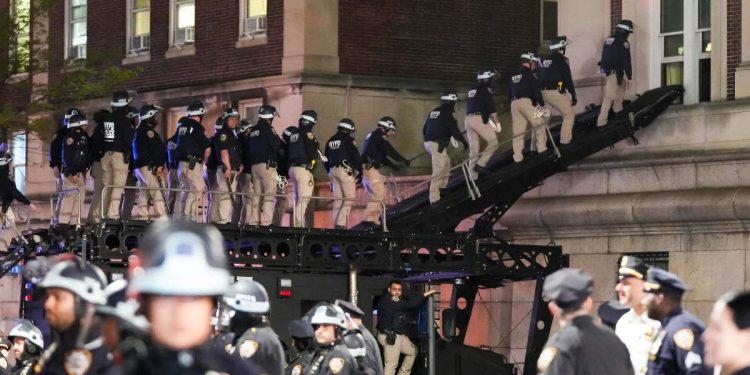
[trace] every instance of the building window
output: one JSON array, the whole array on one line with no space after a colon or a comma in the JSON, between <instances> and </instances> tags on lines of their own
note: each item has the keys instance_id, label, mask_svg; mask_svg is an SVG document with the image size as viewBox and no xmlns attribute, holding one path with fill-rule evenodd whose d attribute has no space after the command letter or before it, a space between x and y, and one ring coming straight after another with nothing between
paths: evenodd
<instances>
[{"instance_id":1,"label":"building window","mask_svg":"<svg viewBox=\"0 0 750 375\"><path fill-rule=\"evenodd\" d=\"M558 35L558 4L557 0L542 0L542 13L541 28L542 26L541 34L543 42L549 42Z\"/></svg>"},{"instance_id":2,"label":"building window","mask_svg":"<svg viewBox=\"0 0 750 375\"><path fill-rule=\"evenodd\" d=\"M186 109L185 105L180 107L174 107L170 108L166 111L167 115L167 122L166 130L165 139L171 138L176 132L178 124L180 118L186 116Z\"/></svg>"},{"instance_id":3,"label":"building window","mask_svg":"<svg viewBox=\"0 0 750 375\"><path fill-rule=\"evenodd\" d=\"M150 0L128 0L128 14L129 12L128 25L127 54L131 55L141 55L149 52L150 48Z\"/></svg>"},{"instance_id":4,"label":"building window","mask_svg":"<svg viewBox=\"0 0 750 375\"><path fill-rule=\"evenodd\" d=\"M11 66L10 66L12 74L28 72L30 61L30 35L31 23L30 0L13 0L11 3L12 25L13 31L11 48L9 49Z\"/></svg>"},{"instance_id":5,"label":"building window","mask_svg":"<svg viewBox=\"0 0 750 375\"><path fill-rule=\"evenodd\" d=\"M705 101L710 101L711 73L710 65L711 39L710 0L660 0L659 7L659 24L658 48L660 60L660 85L683 85L686 90L683 103L693 103Z\"/></svg>"},{"instance_id":6,"label":"building window","mask_svg":"<svg viewBox=\"0 0 750 375\"><path fill-rule=\"evenodd\" d=\"M241 14L241 37L248 38L253 38L265 34L267 30L267 0L240 0Z\"/></svg>"},{"instance_id":7,"label":"building window","mask_svg":"<svg viewBox=\"0 0 750 375\"><path fill-rule=\"evenodd\" d=\"M259 119L258 112L263 103L261 98L255 98L257 99L252 99L240 101L238 106L240 112L243 116L243 119L247 120L251 124L256 125Z\"/></svg>"},{"instance_id":8,"label":"building window","mask_svg":"<svg viewBox=\"0 0 750 375\"><path fill-rule=\"evenodd\" d=\"M87 29L87 0L67 0L66 15L68 28L66 30L67 35L66 40L67 45L66 52L66 59L71 60L82 59L86 59Z\"/></svg>"},{"instance_id":9,"label":"building window","mask_svg":"<svg viewBox=\"0 0 750 375\"><path fill-rule=\"evenodd\" d=\"M11 152L13 155L13 175L17 188L23 193L25 193L26 167L27 151L27 132L15 132L12 137L11 148L12 146Z\"/></svg>"},{"instance_id":10,"label":"building window","mask_svg":"<svg viewBox=\"0 0 750 375\"><path fill-rule=\"evenodd\" d=\"M195 41L195 0L172 0L172 22L171 37L172 45L179 47L189 44L193 44Z\"/></svg>"}]
</instances>

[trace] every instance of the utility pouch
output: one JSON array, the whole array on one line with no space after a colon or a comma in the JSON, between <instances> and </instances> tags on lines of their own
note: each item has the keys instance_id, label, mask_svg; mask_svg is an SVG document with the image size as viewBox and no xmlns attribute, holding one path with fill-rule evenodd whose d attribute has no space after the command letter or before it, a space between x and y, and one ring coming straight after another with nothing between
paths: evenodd
<instances>
[{"instance_id":1,"label":"utility pouch","mask_svg":"<svg viewBox=\"0 0 750 375\"><path fill-rule=\"evenodd\" d=\"M188 168L192 171L195 167L197 163L197 158L193 156L189 156L191 157L188 157Z\"/></svg>"},{"instance_id":2,"label":"utility pouch","mask_svg":"<svg viewBox=\"0 0 750 375\"><path fill-rule=\"evenodd\" d=\"M273 168L277 168L278 166L278 162L275 160L268 160L267 163L267 169Z\"/></svg>"},{"instance_id":3,"label":"utility pouch","mask_svg":"<svg viewBox=\"0 0 750 375\"><path fill-rule=\"evenodd\" d=\"M388 331L385 332L386 337L386 341L385 339L387 345L395 345L397 336L394 332Z\"/></svg>"}]
</instances>

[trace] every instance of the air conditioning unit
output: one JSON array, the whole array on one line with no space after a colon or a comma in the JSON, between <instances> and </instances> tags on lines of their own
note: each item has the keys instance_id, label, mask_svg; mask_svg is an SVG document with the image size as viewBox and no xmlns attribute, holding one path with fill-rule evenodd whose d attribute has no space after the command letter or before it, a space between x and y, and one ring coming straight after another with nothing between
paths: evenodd
<instances>
[{"instance_id":1,"label":"air conditioning unit","mask_svg":"<svg viewBox=\"0 0 750 375\"><path fill-rule=\"evenodd\" d=\"M195 39L195 27L188 27L186 28L177 29L175 37L175 44L180 45L190 43L194 43Z\"/></svg>"},{"instance_id":2,"label":"air conditioning unit","mask_svg":"<svg viewBox=\"0 0 750 375\"><path fill-rule=\"evenodd\" d=\"M86 57L86 53L87 47L85 44L83 45L72 46L70 49L68 58L71 60L80 59L85 59Z\"/></svg>"},{"instance_id":3,"label":"air conditioning unit","mask_svg":"<svg viewBox=\"0 0 750 375\"><path fill-rule=\"evenodd\" d=\"M135 36L131 38L131 51L135 52L146 51L150 49L150 34L141 35Z\"/></svg>"},{"instance_id":4,"label":"air conditioning unit","mask_svg":"<svg viewBox=\"0 0 750 375\"><path fill-rule=\"evenodd\" d=\"M247 36L263 33L265 33L267 29L267 16L258 16L256 17L250 17L245 19L245 35L249 35Z\"/></svg>"}]
</instances>

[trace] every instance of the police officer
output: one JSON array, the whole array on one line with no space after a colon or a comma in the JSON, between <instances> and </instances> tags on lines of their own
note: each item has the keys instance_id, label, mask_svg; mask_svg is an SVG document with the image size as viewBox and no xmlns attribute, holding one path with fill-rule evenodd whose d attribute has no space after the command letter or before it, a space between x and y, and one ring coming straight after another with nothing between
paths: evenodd
<instances>
[{"instance_id":1,"label":"police officer","mask_svg":"<svg viewBox=\"0 0 750 375\"><path fill-rule=\"evenodd\" d=\"M575 113L572 108L577 104L577 99L569 64L568 59L565 55L568 43L566 36L558 36L551 41L550 48L550 55L541 61L539 80L542 91L542 96L545 102L549 104L562 114L563 120L560 136L560 144L569 144L572 138L572 133L575 117Z\"/></svg>"},{"instance_id":2,"label":"police officer","mask_svg":"<svg viewBox=\"0 0 750 375\"><path fill-rule=\"evenodd\" d=\"M28 375L33 374L33 365L36 363L44 348L44 342L42 332L34 325L30 322L25 320L13 328L8 335L8 339L13 342L12 350L15 360L15 365L12 371L13 375Z\"/></svg>"},{"instance_id":3,"label":"police officer","mask_svg":"<svg viewBox=\"0 0 750 375\"><path fill-rule=\"evenodd\" d=\"M261 195L253 196L253 215L258 217L259 224L265 226L271 225L273 218L275 197L270 195L276 194L278 184L277 180L278 176L277 170L279 150L282 143L272 127L272 122L277 113L276 108L269 105L263 105L259 110L259 120L247 136L249 157L255 194L268 194L262 197L262 205L260 205Z\"/></svg>"},{"instance_id":4,"label":"police officer","mask_svg":"<svg viewBox=\"0 0 750 375\"><path fill-rule=\"evenodd\" d=\"M458 99L457 95L453 92L445 92L441 97L441 105L430 112L423 128L424 147L431 156L432 174L430 182L429 199L431 204L440 200L440 189L444 189L447 185L449 181L450 166L450 159L447 150L448 145L453 142L457 145L460 141L464 146L464 150L469 149L469 145L459 130L457 122L454 116L455 109L455 105Z\"/></svg>"},{"instance_id":5,"label":"police officer","mask_svg":"<svg viewBox=\"0 0 750 375\"><path fill-rule=\"evenodd\" d=\"M119 279L112 282L104 288L104 292L106 296L106 304L96 305L96 315L102 320L102 335L103 343L117 365L118 375L122 369L119 366L123 359L120 350L120 346L127 346L129 338L136 336L142 338L145 336L149 328L149 324L145 317L138 312L140 305L137 300L129 298L127 294L128 282L123 279Z\"/></svg>"},{"instance_id":6,"label":"police officer","mask_svg":"<svg viewBox=\"0 0 750 375\"><path fill-rule=\"evenodd\" d=\"M513 155L514 161L519 162L523 161L524 142L527 125L531 124L536 141L537 153L544 153L547 148L546 118L540 115L540 106L544 106L545 102L540 91L539 84L532 71L535 65L533 53L523 53L521 57L521 67L511 76L509 84L509 99L511 106L511 114L513 125Z\"/></svg>"},{"instance_id":7,"label":"police officer","mask_svg":"<svg viewBox=\"0 0 750 375\"><path fill-rule=\"evenodd\" d=\"M643 287L649 266L639 258L632 256L624 256L620 259L618 273L618 282L615 288L619 302L630 307L629 311L622 316L617 322L615 332L628 349L635 374L645 375L648 368L648 358L652 343L660 327L659 321L650 319L646 310L646 306L641 303L644 297Z\"/></svg>"},{"instance_id":8,"label":"police officer","mask_svg":"<svg viewBox=\"0 0 750 375\"><path fill-rule=\"evenodd\" d=\"M12 344L8 339L4 337L0 337L0 375L5 375L9 374L11 370L9 361L8 360L9 352L12 346Z\"/></svg>"},{"instance_id":9,"label":"police officer","mask_svg":"<svg viewBox=\"0 0 750 375\"><path fill-rule=\"evenodd\" d=\"M229 108L223 113L224 125L221 129L217 130L214 140L214 146L212 153L217 163L217 167L214 175L216 184L212 190L216 192L228 192L233 193L237 191L238 178L243 169L242 160L242 148L236 132L239 121L239 112L234 108ZM214 194L211 201L213 209L215 200L217 203L217 216L213 221L218 224L226 224L231 222L235 197L227 194Z\"/></svg>"},{"instance_id":10,"label":"police officer","mask_svg":"<svg viewBox=\"0 0 750 375\"><path fill-rule=\"evenodd\" d=\"M317 162L319 150L319 144L312 131L314 126L318 120L318 116L316 112L312 110L306 110L302 112L298 121L298 127L291 126L284 130L282 137L287 147L287 156L289 160L289 168L288 172L295 195L295 216L293 222L295 227L305 227L305 216L310 197L313 193L314 187L313 171Z\"/></svg>"},{"instance_id":11,"label":"police officer","mask_svg":"<svg viewBox=\"0 0 750 375\"><path fill-rule=\"evenodd\" d=\"M15 228L15 217L10 206L14 200L30 206L31 211L37 211L36 205L32 204L24 194L19 191L10 176L10 164L13 160L13 156L7 148L7 144L4 143L0 145L0 199L2 206L0 209L0 227L2 230L0 233L0 250L7 250L12 240L21 234Z\"/></svg>"},{"instance_id":12,"label":"police officer","mask_svg":"<svg viewBox=\"0 0 750 375\"><path fill-rule=\"evenodd\" d=\"M377 129L367 135L363 146L362 157L364 165L364 186L369 198L365 210L365 218L364 223L376 227L381 226L381 203L385 197L385 178L380 172L381 166L389 166L396 171L400 170L400 167L388 158L391 158L408 166L410 165L410 161L401 155L390 143L387 139L394 136L398 128L394 119L388 116L380 118L377 124Z\"/></svg>"},{"instance_id":13,"label":"police officer","mask_svg":"<svg viewBox=\"0 0 750 375\"><path fill-rule=\"evenodd\" d=\"M214 226L178 220L153 223L140 244L141 256L139 260L141 271L135 272L131 281L132 289L140 295L144 313L151 326L149 336L144 342L123 348L124 367L127 374L192 374L216 373L241 374L260 374L261 370L251 363L230 355L222 349L211 345L212 326L208 323L216 307L215 298L222 296L229 285L229 273L226 268L228 262L223 246L223 236Z\"/></svg>"},{"instance_id":14,"label":"police officer","mask_svg":"<svg viewBox=\"0 0 750 375\"><path fill-rule=\"evenodd\" d=\"M297 353L293 356L289 356L290 359L285 368L285 375L299 375L304 374L305 368L311 364L314 351L314 339L315 333L309 319L298 319L292 321L288 324L288 328L292 341L292 346Z\"/></svg>"},{"instance_id":15,"label":"police officer","mask_svg":"<svg viewBox=\"0 0 750 375\"><path fill-rule=\"evenodd\" d=\"M241 145L242 153L243 167L239 177L239 190L243 193L241 203L240 216L237 218L239 223L257 225L259 218L256 211L253 208L253 201L254 197L251 195L255 192L252 175L252 165L250 159L250 154L249 135L253 127L251 123L246 120L241 120L239 127L239 132L238 139Z\"/></svg>"},{"instance_id":16,"label":"police officer","mask_svg":"<svg viewBox=\"0 0 750 375\"><path fill-rule=\"evenodd\" d=\"M593 301L590 297L593 289L593 281L591 276L578 269L561 269L548 276L544 283L543 290L544 298L549 301L550 311L559 318L561 328L559 332L549 340L539 357L537 365L540 374L595 374L630 375L634 373L626 347L611 330L596 324L590 314L593 307Z\"/></svg>"},{"instance_id":17,"label":"police officer","mask_svg":"<svg viewBox=\"0 0 750 375\"><path fill-rule=\"evenodd\" d=\"M99 223L101 220L101 213L102 195L104 188L104 181L101 160L104 154L104 121L111 112L105 108L94 112L93 119L96 125L92 132L90 143L91 166L90 173L94 183L93 186L94 187L92 199L89 208L88 219L88 223Z\"/></svg>"},{"instance_id":18,"label":"police officer","mask_svg":"<svg viewBox=\"0 0 750 375\"><path fill-rule=\"evenodd\" d=\"M202 122L205 111L202 101L196 100L187 107L187 115L179 124L177 129L176 154L179 161L178 173L181 189L185 190L181 194L178 216L191 217L197 213L198 206L202 203L197 200L202 199L202 195L206 189L206 185L203 174L204 163L211 153L210 142L206 136Z\"/></svg>"},{"instance_id":19,"label":"police officer","mask_svg":"<svg viewBox=\"0 0 750 375\"><path fill-rule=\"evenodd\" d=\"M604 126L607 122L610 109L612 107L616 113L622 110L622 104L625 91L632 83L632 71L631 58L628 39L629 34L633 32L633 22L629 20L621 20L616 26L614 34L605 40L601 56L600 67L602 74L606 77L605 81L603 98L599 116L597 122L597 126Z\"/></svg>"},{"instance_id":20,"label":"police officer","mask_svg":"<svg viewBox=\"0 0 750 375\"><path fill-rule=\"evenodd\" d=\"M681 304L683 294L687 290L687 286L679 277L660 268L651 267L648 271L644 289L646 293L643 304L647 306L649 318L661 321L661 327L654 340L649 354L648 375L712 374L713 370L706 367L703 362L703 343L699 340L704 330L704 325L697 317L682 309Z\"/></svg>"},{"instance_id":21,"label":"police officer","mask_svg":"<svg viewBox=\"0 0 750 375\"><path fill-rule=\"evenodd\" d=\"M334 303L340 307L349 315L352 326L347 327L350 329L357 329L362 335L364 339L366 348L364 366L365 372L377 375L384 374L383 362L377 340L362 322L362 318L365 314L358 306L351 302L338 299Z\"/></svg>"},{"instance_id":22,"label":"police officer","mask_svg":"<svg viewBox=\"0 0 750 375\"><path fill-rule=\"evenodd\" d=\"M345 318L343 311L330 304L325 303L317 307L309 320L315 330L315 341L317 346L312 358L310 365L306 367L305 374L311 375L334 374L353 374L357 369L357 364L346 347L342 343L342 333L346 328Z\"/></svg>"},{"instance_id":23,"label":"police officer","mask_svg":"<svg viewBox=\"0 0 750 375\"><path fill-rule=\"evenodd\" d=\"M205 163L206 169L204 178L206 179L208 189L213 192L217 191L216 173L218 165L216 154L216 140L219 135L219 131L224 128L225 117L223 112L222 115L216 119L214 127L214 135L209 138L211 151ZM208 196L208 209L210 222L214 222L218 220L219 216L218 209L218 195L210 194Z\"/></svg>"},{"instance_id":24,"label":"police officer","mask_svg":"<svg viewBox=\"0 0 750 375\"><path fill-rule=\"evenodd\" d=\"M134 133L134 129L132 125L132 119L128 118L128 105L132 99L126 91L118 91L113 94L111 103L112 113L104 119L102 131L103 131L104 144L103 148L104 154L101 159L103 179L105 185L125 186L128 177L131 148L131 143ZM106 217L112 219L120 219L121 197L123 193L123 188L111 188L104 192L105 198L104 202Z\"/></svg>"},{"instance_id":25,"label":"police officer","mask_svg":"<svg viewBox=\"0 0 750 375\"><path fill-rule=\"evenodd\" d=\"M78 189L78 192L72 192L64 195L62 200L58 223L63 224L74 224L79 212L78 207L83 204L85 197L86 189L85 176L90 167L91 158L90 154L91 150L89 137L84 128L88 123L86 119L83 115L73 115L68 122L68 131L63 142L62 151L63 174L64 178L63 185L64 190L74 189Z\"/></svg>"},{"instance_id":26,"label":"police officer","mask_svg":"<svg viewBox=\"0 0 750 375\"><path fill-rule=\"evenodd\" d=\"M122 218L126 220L131 219L133 209L136 203L137 189L134 188L138 185L138 180L135 175L134 168L132 150L132 140L131 138L128 160L128 167L129 169L125 185L128 188L123 191L121 206L120 210ZM139 126L139 118L140 112L137 107L128 106L126 116L131 121L131 125L134 131L133 138Z\"/></svg>"},{"instance_id":27,"label":"police officer","mask_svg":"<svg viewBox=\"0 0 750 375\"><path fill-rule=\"evenodd\" d=\"M139 113L140 123L132 143L132 149L134 170L140 187L145 188L162 189L164 185L161 179L165 174L166 153L164 143L155 128L157 124L156 116L160 108L153 105L144 105ZM138 205L139 218L143 220L149 220L148 199L150 198L154 206L156 220L167 220L164 196L164 191L156 190L140 190Z\"/></svg>"},{"instance_id":28,"label":"police officer","mask_svg":"<svg viewBox=\"0 0 750 375\"><path fill-rule=\"evenodd\" d=\"M473 179L477 179L480 170L486 166L493 154L498 142L496 134L501 131L501 126L498 119L492 95L492 84L495 73L488 70L482 70L477 73L477 83L472 86L467 94L467 101L465 122L464 123L468 139L469 147L469 162L470 172ZM482 138L486 143L486 148L481 151L479 138Z\"/></svg>"},{"instance_id":29,"label":"police officer","mask_svg":"<svg viewBox=\"0 0 750 375\"><path fill-rule=\"evenodd\" d=\"M251 360L263 369L265 373L272 375L282 375L285 361L283 348L278 336L268 324L266 315L270 309L270 305L268 295L264 287L259 283L253 280L239 281L229 287L223 297L223 303L230 311L229 329L234 335L234 339L231 344L226 347L227 352L246 360Z\"/></svg>"},{"instance_id":30,"label":"police officer","mask_svg":"<svg viewBox=\"0 0 750 375\"><path fill-rule=\"evenodd\" d=\"M106 303L104 291L106 280L104 273L97 267L78 258L73 258L60 261L52 267L38 285L46 290L44 303L45 318L56 335L35 365L35 373L48 374L104 374L112 365L100 336L100 321L94 316L95 305Z\"/></svg>"},{"instance_id":31,"label":"police officer","mask_svg":"<svg viewBox=\"0 0 750 375\"><path fill-rule=\"evenodd\" d=\"M409 374L417 354L417 347L412 341L416 336L416 321L415 314L420 305L425 302L426 298L435 292L430 290L421 295L417 294L405 297L403 283L393 280L388 287L388 296L381 297L378 304L378 320L377 325L378 335L377 340L384 348L383 354L384 358L384 371L386 375L395 375L401 354L405 355L399 371L400 374Z\"/></svg>"},{"instance_id":32,"label":"police officer","mask_svg":"<svg viewBox=\"0 0 750 375\"><path fill-rule=\"evenodd\" d=\"M49 164L53 171L56 181L56 189L55 191L59 193L62 189L63 182L62 169L62 145L63 139L67 130L67 124L71 116L78 114L82 114L82 112L76 108L70 108L65 111L63 119L55 134L54 133L50 141L50 145ZM55 214L58 214L61 202L61 196L57 196Z\"/></svg>"},{"instance_id":33,"label":"police officer","mask_svg":"<svg viewBox=\"0 0 750 375\"><path fill-rule=\"evenodd\" d=\"M750 292L730 293L720 298L714 306L709 325L702 337L705 347L706 362L711 365L721 366L721 370L715 373L734 375L750 375Z\"/></svg>"},{"instance_id":34,"label":"police officer","mask_svg":"<svg viewBox=\"0 0 750 375\"><path fill-rule=\"evenodd\" d=\"M180 201L178 198L179 192L171 190L176 189L180 189L180 182L178 176L178 171L179 161L176 154L177 144L177 132L172 137L168 138L166 143L167 165L168 172L167 185L170 190L167 194L167 201L166 208L169 213L182 212L182 209L176 203ZM179 123L183 122L183 118L181 118L178 122Z\"/></svg>"},{"instance_id":35,"label":"police officer","mask_svg":"<svg viewBox=\"0 0 750 375\"><path fill-rule=\"evenodd\" d=\"M325 166L331 182L331 188L335 198L354 199L356 195L356 183L362 183L363 173L362 161L354 139L352 135L355 131L355 124L351 119L345 118L338 123L337 132L326 142L325 157L328 161ZM336 229L346 229L349 215L353 202L349 200L334 200L333 205L333 221Z\"/></svg>"}]
</instances>

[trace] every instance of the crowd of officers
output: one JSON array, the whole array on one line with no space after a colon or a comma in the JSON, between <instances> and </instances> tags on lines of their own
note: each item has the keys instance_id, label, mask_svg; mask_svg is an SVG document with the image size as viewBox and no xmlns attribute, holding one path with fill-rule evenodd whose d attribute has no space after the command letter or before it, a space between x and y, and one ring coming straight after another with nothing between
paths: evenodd
<instances>
[{"instance_id":1,"label":"crowd of officers","mask_svg":"<svg viewBox=\"0 0 750 375\"><path fill-rule=\"evenodd\" d=\"M137 253L130 257L128 274L109 283L101 269L72 255L62 256L48 263L38 260L26 265L25 277L44 291L45 318L52 331L52 342L45 342L42 332L31 321L21 320L0 343L0 374L149 374L160 375L183 374L342 374L395 375L401 352L406 355L400 373L408 374L416 354L412 331L416 331L413 313L431 292L416 296L402 295L401 282L393 281L378 307L383 315L378 321L378 339L363 325L364 312L353 303L343 300L318 303L300 318L288 323L290 342L284 343L269 325L270 300L265 287L253 279L243 279L231 284L221 233L215 226L180 220L154 222L143 239ZM377 342L384 346L385 369Z\"/></svg>"},{"instance_id":2,"label":"crowd of officers","mask_svg":"<svg viewBox=\"0 0 750 375\"><path fill-rule=\"evenodd\" d=\"M561 329L550 339L540 356L537 365L540 374L601 374L624 375L739 374L750 374L750 292L726 294L714 306L708 328L695 316L684 309L682 297L689 288L677 275L653 266L634 256L623 256L620 260L615 289L621 309L608 309L609 303L598 308L601 324L592 317L593 302L591 298L593 283L591 276L578 269L563 269L552 274L545 280L543 292L553 314L558 316Z\"/></svg>"}]
</instances>

